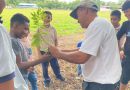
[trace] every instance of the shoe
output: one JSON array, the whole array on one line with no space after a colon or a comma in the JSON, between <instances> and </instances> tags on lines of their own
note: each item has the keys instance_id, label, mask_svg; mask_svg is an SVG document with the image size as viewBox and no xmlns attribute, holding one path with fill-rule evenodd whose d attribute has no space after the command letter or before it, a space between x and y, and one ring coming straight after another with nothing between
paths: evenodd
<instances>
[{"instance_id":1,"label":"shoe","mask_svg":"<svg viewBox=\"0 0 130 90\"><path fill-rule=\"evenodd\" d=\"M61 76L56 78L61 81L65 81L65 78Z\"/></svg>"},{"instance_id":2,"label":"shoe","mask_svg":"<svg viewBox=\"0 0 130 90\"><path fill-rule=\"evenodd\" d=\"M50 86L50 81L46 81L45 83L44 81L44 87L47 88Z\"/></svg>"}]
</instances>

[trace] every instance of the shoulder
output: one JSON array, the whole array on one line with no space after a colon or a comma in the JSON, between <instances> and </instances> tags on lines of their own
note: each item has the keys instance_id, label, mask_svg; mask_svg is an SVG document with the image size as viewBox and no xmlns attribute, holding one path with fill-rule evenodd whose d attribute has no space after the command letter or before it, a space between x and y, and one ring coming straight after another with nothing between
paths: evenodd
<instances>
[{"instance_id":1,"label":"shoulder","mask_svg":"<svg viewBox=\"0 0 130 90\"><path fill-rule=\"evenodd\" d=\"M11 41L15 43L18 43L18 40L15 38L11 37Z\"/></svg>"},{"instance_id":2,"label":"shoulder","mask_svg":"<svg viewBox=\"0 0 130 90\"><path fill-rule=\"evenodd\" d=\"M89 26L90 29L104 29L112 27L112 24L107 20L103 18L97 17L96 17ZM113 28L114 28L114 27L113 26Z\"/></svg>"},{"instance_id":3,"label":"shoulder","mask_svg":"<svg viewBox=\"0 0 130 90\"><path fill-rule=\"evenodd\" d=\"M123 23L120 30L127 31L127 30L130 26L130 21L127 21L123 22Z\"/></svg>"},{"instance_id":4,"label":"shoulder","mask_svg":"<svg viewBox=\"0 0 130 90\"><path fill-rule=\"evenodd\" d=\"M14 38L11 38L12 46L13 49L15 54L18 55L19 55L19 54L21 51L23 47L21 43L18 39Z\"/></svg>"},{"instance_id":5,"label":"shoulder","mask_svg":"<svg viewBox=\"0 0 130 90\"><path fill-rule=\"evenodd\" d=\"M106 25L110 25L111 24L107 19L99 17L98 17L94 20L94 24L101 25L102 26Z\"/></svg>"},{"instance_id":6,"label":"shoulder","mask_svg":"<svg viewBox=\"0 0 130 90\"><path fill-rule=\"evenodd\" d=\"M18 39L11 37L12 46L19 46L20 45L20 41Z\"/></svg>"},{"instance_id":7,"label":"shoulder","mask_svg":"<svg viewBox=\"0 0 130 90\"><path fill-rule=\"evenodd\" d=\"M128 20L122 23L129 24L130 24L130 21Z\"/></svg>"},{"instance_id":8,"label":"shoulder","mask_svg":"<svg viewBox=\"0 0 130 90\"><path fill-rule=\"evenodd\" d=\"M110 34L115 33L115 30L112 24L107 20L103 18L98 17L92 22L91 26L88 27L90 33L88 34L94 34L92 33L99 34L100 34L104 36L105 37L107 35L112 35Z\"/></svg>"},{"instance_id":9,"label":"shoulder","mask_svg":"<svg viewBox=\"0 0 130 90\"><path fill-rule=\"evenodd\" d=\"M55 27L51 26L49 27L54 31L56 31Z\"/></svg>"},{"instance_id":10,"label":"shoulder","mask_svg":"<svg viewBox=\"0 0 130 90\"><path fill-rule=\"evenodd\" d=\"M130 21L127 21L123 22L122 26L126 26L130 25Z\"/></svg>"},{"instance_id":11,"label":"shoulder","mask_svg":"<svg viewBox=\"0 0 130 90\"><path fill-rule=\"evenodd\" d=\"M113 28L114 30L114 28L111 23L107 20L103 18L97 17L96 17L90 25L89 28L94 29L95 28L96 29L106 29ZM105 30L103 30L103 31L104 31Z\"/></svg>"}]
</instances>

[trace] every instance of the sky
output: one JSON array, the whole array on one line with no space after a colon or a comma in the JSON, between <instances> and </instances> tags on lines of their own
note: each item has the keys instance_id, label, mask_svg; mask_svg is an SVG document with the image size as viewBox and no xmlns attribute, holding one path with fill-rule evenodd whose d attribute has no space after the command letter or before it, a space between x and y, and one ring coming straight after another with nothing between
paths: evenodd
<instances>
[{"instance_id":1,"label":"sky","mask_svg":"<svg viewBox=\"0 0 130 90\"><path fill-rule=\"evenodd\" d=\"M110 1L114 2L118 2L118 0L100 0L102 1L109 2Z\"/></svg>"},{"instance_id":2,"label":"sky","mask_svg":"<svg viewBox=\"0 0 130 90\"><path fill-rule=\"evenodd\" d=\"M118 2L118 0L100 0L102 1L109 2L109 1ZM58 0L60 1L71 2L75 0L73 0Z\"/></svg>"}]
</instances>

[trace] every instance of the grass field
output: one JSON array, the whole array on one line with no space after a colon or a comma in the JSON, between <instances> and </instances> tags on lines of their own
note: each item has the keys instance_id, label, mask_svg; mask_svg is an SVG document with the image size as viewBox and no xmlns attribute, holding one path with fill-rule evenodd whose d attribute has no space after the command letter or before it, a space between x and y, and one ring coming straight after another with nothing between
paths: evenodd
<instances>
[{"instance_id":1,"label":"grass field","mask_svg":"<svg viewBox=\"0 0 130 90\"><path fill-rule=\"evenodd\" d=\"M69 14L71 11L69 10L49 10L51 11L53 15L53 19L52 24L57 30L59 36L70 35L70 34L74 34L78 32L82 32L80 25L77 23L77 21L70 17ZM9 22L11 17L16 13L21 13L25 15L29 18L31 22L30 25L30 29L32 32L36 31L37 28L33 25L33 22L31 18L31 13L37 10L35 9L5 9L3 13L2 12L3 21L4 19L4 24L7 28L9 31L10 22ZM98 16L100 16L108 19L108 21L110 17L110 13L109 11L105 12L102 11L102 12L97 13L100 15ZM121 22L124 22L122 21L126 20L123 14Z\"/></svg>"}]
</instances>

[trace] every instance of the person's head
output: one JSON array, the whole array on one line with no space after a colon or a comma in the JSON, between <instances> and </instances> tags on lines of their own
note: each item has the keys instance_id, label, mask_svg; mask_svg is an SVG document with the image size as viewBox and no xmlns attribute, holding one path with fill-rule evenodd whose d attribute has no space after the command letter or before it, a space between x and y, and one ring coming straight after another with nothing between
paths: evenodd
<instances>
[{"instance_id":1,"label":"person's head","mask_svg":"<svg viewBox=\"0 0 130 90\"><path fill-rule=\"evenodd\" d=\"M121 12L119 10L115 10L113 11L112 11L110 16L111 20L111 22L114 26L119 24L119 23L121 19Z\"/></svg>"},{"instance_id":2,"label":"person's head","mask_svg":"<svg viewBox=\"0 0 130 90\"><path fill-rule=\"evenodd\" d=\"M130 0L127 1L126 0L122 6L122 10L127 18L128 18L129 21L130 19Z\"/></svg>"},{"instance_id":3,"label":"person's head","mask_svg":"<svg viewBox=\"0 0 130 90\"><path fill-rule=\"evenodd\" d=\"M80 24L82 28L87 28L88 26L93 20L97 15L97 13L99 9L97 5L92 1L86 0L82 0L84 1L79 2L81 3L76 7L77 8L73 10L70 15L72 17L75 19L77 19Z\"/></svg>"},{"instance_id":4,"label":"person's head","mask_svg":"<svg viewBox=\"0 0 130 90\"><path fill-rule=\"evenodd\" d=\"M43 20L45 25L47 24L51 24L50 23L52 20L52 13L49 11L45 11L43 12L45 15L45 19Z\"/></svg>"},{"instance_id":5,"label":"person's head","mask_svg":"<svg viewBox=\"0 0 130 90\"><path fill-rule=\"evenodd\" d=\"M13 15L10 21L10 25L11 31L10 31L14 36L14 37L18 38L22 38L27 34L29 33L29 22L30 22L28 18L22 14L18 13L14 15Z\"/></svg>"},{"instance_id":6,"label":"person's head","mask_svg":"<svg viewBox=\"0 0 130 90\"><path fill-rule=\"evenodd\" d=\"M5 0L0 0L0 14L1 14L5 6Z\"/></svg>"}]
</instances>

